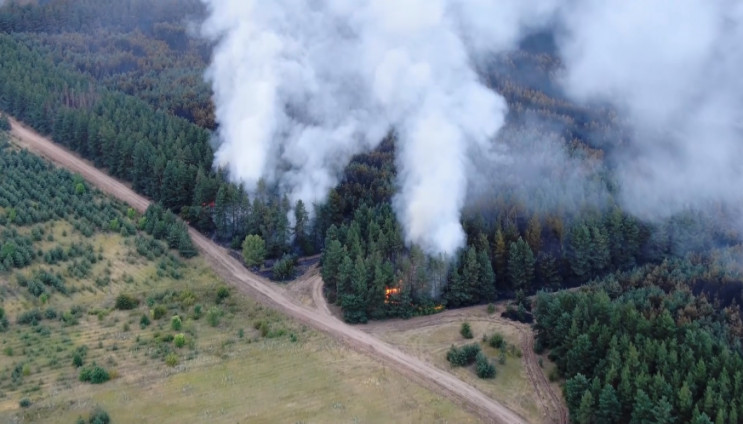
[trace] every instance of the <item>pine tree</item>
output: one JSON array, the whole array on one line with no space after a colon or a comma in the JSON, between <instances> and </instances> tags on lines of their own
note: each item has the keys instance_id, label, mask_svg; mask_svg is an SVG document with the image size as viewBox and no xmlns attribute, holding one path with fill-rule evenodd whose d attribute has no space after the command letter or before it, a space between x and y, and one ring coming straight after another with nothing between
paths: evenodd
<instances>
[{"instance_id":1,"label":"pine tree","mask_svg":"<svg viewBox=\"0 0 743 424\"><path fill-rule=\"evenodd\" d=\"M591 424L593 421L593 407L594 401L593 396L590 390L586 390L581 398L579 408L577 414L577 422L580 424Z\"/></svg>"},{"instance_id":2,"label":"pine tree","mask_svg":"<svg viewBox=\"0 0 743 424\"><path fill-rule=\"evenodd\" d=\"M326 245L322 258L322 265L321 272L324 282L331 287L337 287L341 264L344 258L344 252L341 243L336 239L331 239Z\"/></svg>"},{"instance_id":3,"label":"pine tree","mask_svg":"<svg viewBox=\"0 0 743 424\"><path fill-rule=\"evenodd\" d=\"M262 266L265 259L266 251L265 241L259 235L247 235L243 241L242 246L242 253L246 264L250 267L258 267Z\"/></svg>"},{"instance_id":4,"label":"pine tree","mask_svg":"<svg viewBox=\"0 0 743 424\"><path fill-rule=\"evenodd\" d=\"M542 233L542 229L541 222L538 216L535 214L530 218L526 231L525 238L527 243L531 249L534 254L537 254L541 250L542 240L541 241Z\"/></svg>"},{"instance_id":5,"label":"pine tree","mask_svg":"<svg viewBox=\"0 0 743 424\"><path fill-rule=\"evenodd\" d=\"M304 204L301 199L296 202L294 210L294 219L295 223L293 228L293 232L295 240L295 245L299 247L300 251L304 254L308 254L312 251L308 238L309 215Z\"/></svg>"},{"instance_id":6,"label":"pine tree","mask_svg":"<svg viewBox=\"0 0 743 424\"><path fill-rule=\"evenodd\" d=\"M492 302L496 300L497 294L495 282L496 282L496 276L493 270L492 265L487 250L482 249L478 251L477 256L479 279L479 291L478 295L481 302Z\"/></svg>"},{"instance_id":7,"label":"pine tree","mask_svg":"<svg viewBox=\"0 0 743 424\"><path fill-rule=\"evenodd\" d=\"M636 393L633 408L631 424L652 424L655 422L654 407L653 403L644 390L638 389Z\"/></svg>"},{"instance_id":8,"label":"pine tree","mask_svg":"<svg viewBox=\"0 0 743 424\"><path fill-rule=\"evenodd\" d=\"M598 409L596 415L596 424L610 424L619 423L621 416L621 405L617 398L615 390L610 384L606 384L602 390L599 399Z\"/></svg>"},{"instance_id":9,"label":"pine tree","mask_svg":"<svg viewBox=\"0 0 743 424\"><path fill-rule=\"evenodd\" d=\"M527 243L521 237L515 242L511 243L509 251L508 269L512 287L517 290L521 290L530 291L533 282L535 261L533 254Z\"/></svg>"}]
</instances>

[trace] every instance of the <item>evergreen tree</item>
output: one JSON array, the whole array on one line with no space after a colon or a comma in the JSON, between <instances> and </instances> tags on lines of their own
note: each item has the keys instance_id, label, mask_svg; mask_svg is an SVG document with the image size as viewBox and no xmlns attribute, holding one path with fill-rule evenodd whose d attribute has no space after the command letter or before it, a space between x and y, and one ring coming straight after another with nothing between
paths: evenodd
<instances>
[{"instance_id":1,"label":"evergreen tree","mask_svg":"<svg viewBox=\"0 0 743 424\"><path fill-rule=\"evenodd\" d=\"M508 269L511 280L512 287L517 290L521 290L530 291L534 278L534 274L535 260L532 252L527 243L520 237L516 242L511 243L509 251Z\"/></svg>"},{"instance_id":2,"label":"evergreen tree","mask_svg":"<svg viewBox=\"0 0 743 424\"><path fill-rule=\"evenodd\" d=\"M599 398L598 409L596 413L596 424L612 424L620 422L622 408L617 398L615 390L610 384L605 384L602 390Z\"/></svg>"},{"instance_id":3,"label":"evergreen tree","mask_svg":"<svg viewBox=\"0 0 743 424\"><path fill-rule=\"evenodd\" d=\"M242 246L242 252L245 263L250 267L258 267L262 266L265 260L266 248L264 240L259 235L247 235L243 241Z\"/></svg>"}]
</instances>

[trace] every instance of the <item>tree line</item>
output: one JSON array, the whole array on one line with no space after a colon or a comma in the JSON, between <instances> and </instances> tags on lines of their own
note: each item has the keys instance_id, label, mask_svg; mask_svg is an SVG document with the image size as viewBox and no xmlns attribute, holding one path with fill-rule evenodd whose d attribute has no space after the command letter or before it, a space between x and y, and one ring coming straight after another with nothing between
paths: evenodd
<instances>
[{"instance_id":1,"label":"tree line","mask_svg":"<svg viewBox=\"0 0 743 424\"><path fill-rule=\"evenodd\" d=\"M743 360L740 338L743 328L737 306L725 308L709 303L705 297L694 296L690 289L696 281L711 279L736 279L729 275L721 275L704 264L680 259L675 259L608 276L595 284L578 292L542 293L536 298L534 314L537 320L537 350L549 349L549 354L566 380L563 391L574 423L665 423L682 422L705 423L738 423L743 415Z\"/></svg>"}]
</instances>

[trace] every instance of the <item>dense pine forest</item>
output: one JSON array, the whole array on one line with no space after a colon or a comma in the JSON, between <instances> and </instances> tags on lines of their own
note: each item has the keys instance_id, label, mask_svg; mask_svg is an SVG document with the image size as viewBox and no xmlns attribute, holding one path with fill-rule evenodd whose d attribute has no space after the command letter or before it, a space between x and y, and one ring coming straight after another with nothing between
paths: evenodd
<instances>
[{"instance_id":1,"label":"dense pine forest","mask_svg":"<svg viewBox=\"0 0 743 424\"><path fill-rule=\"evenodd\" d=\"M735 258L739 257L740 235L725 225L730 211L687 211L658 222L642 221L620 208L608 154L630 136L615 112L602 106L589 109L573 104L552 84L560 67L546 35L524 41L522 49L495 57L481 70L488 84L508 100L509 114L499 140L527 156L540 154L539 140L552 140L575 161L551 171L550 180L570 174L572 164L579 162L591 168L589 188L578 193L534 187L517 179L476 188L462 218L468 243L453 260L428 256L416 246L407 246L392 206L395 192L395 136L392 132L376 150L355 157L323 205L290 204L277 188L264 183L251 195L213 166L212 130L216 127L210 89L203 79L212 46L194 35L192 28L206 12L197 0L144 1L57 0L43 3L11 2L0 9L0 109L87 158L161 204L149 212L146 231L190 256L193 248L180 236L168 209L199 230L234 249L242 249L248 265L261 269L266 259L285 265L302 256L320 253L327 298L341 307L347 322L428 314L439 310L513 299L521 317L534 312L539 349L549 350L556 361L573 421L582 423L659 422L737 423L743 415L741 285ZM21 236L12 255L0 256L0 267L7 271L23 265L29 255ZM54 212L36 210L20 201L0 219L29 220ZM585 290L546 293L591 283ZM539 292L533 306L527 297ZM89 225L106 226L107 219ZM289 270L280 279L292 278Z\"/></svg>"}]
</instances>

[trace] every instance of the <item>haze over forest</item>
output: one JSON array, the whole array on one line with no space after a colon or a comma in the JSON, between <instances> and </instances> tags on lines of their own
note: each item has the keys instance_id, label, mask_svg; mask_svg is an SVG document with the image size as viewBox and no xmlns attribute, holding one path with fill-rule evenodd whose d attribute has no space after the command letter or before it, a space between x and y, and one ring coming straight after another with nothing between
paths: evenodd
<instances>
[{"instance_id":1,"label":"haze over forest","mask_svg":"<svg viewBox=\"0 0 743 424\"><path fill-rule=\"evenodd\" d=\"M528 5L519 0L319 0L310 2L239 0L90 0L0 1L0 130L4 163L18 177L28 167L44 167L4 142L12 117L59 143L157 203L138 220L107 208L74 230L89 238L106 231L135 236L143 257L159 249L146 232L187 258L197 253L181 220L241 258L246 268L290 288L315 260L322 280L318 291L345 324L433 315L447 309L490 304L488 321L513 320L533 341L534 353L555 363L550 379L560 383L571 422L737 423L743 415L742 282L743 86L738 75L743 63L743 5L731 0L679 0L674 2L570 1L547 0ZM22 177L0 181L0 251L0 277L9 291L0 292L11 317L1 331L24 324L13 321L28 307L63 297L52 279L39 277L48 246L34 245L32 227L57 225L51 200L24 201ZM477 368L500 367L487 354L507 351L482 339ZM448 372L467 361L463 341L458 340L446 361ZM12 376L20 361L0 375L0 390L21 390ZM69 266L58 273L84 288L88 277L77 277ZM183 305L170 309L184 316L193 312Z\"/></svg>"}]
</instances>

